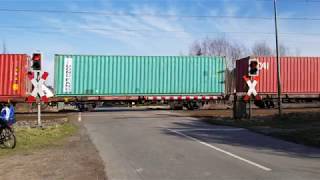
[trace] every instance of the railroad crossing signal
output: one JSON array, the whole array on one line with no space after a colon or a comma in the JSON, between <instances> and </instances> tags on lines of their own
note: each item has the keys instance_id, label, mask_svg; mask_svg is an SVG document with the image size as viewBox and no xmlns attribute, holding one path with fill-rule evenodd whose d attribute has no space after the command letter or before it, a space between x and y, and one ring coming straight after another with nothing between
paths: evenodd
<instances>
[{"instance_id":1,"label":"railroad crossing signal","mask_svg":"<svg viewBox=\"0 0 320 180\"><path fill-rule=\"evenodd\" d=\"M248 75L252 77L260 75L259 74L259 61L256 59L251 59L250 58L249 63Z\"/></svg>"},{"instance_id":2,"label":"railroad crossing signal","mask_svg":"<svg viewBox=\"0 0 320 180\"><path fill-rule=\"evenodd\" d=\"M247 76L243 76L243 78L246 82L249 88L248 92L247 93L244 97L243 100L246 101L250 100L250 97L253 95L254 96L256 100L261 100L261 98L258 94L255 88L256 88L257 83L258 85L259 78L260 77L256 76L251 79L251 78Z\"/></svg>"},{"instance_id":3,"label":"railroad crossing signal","mask_svg":"<svg viewBox=\"0 0 320 180\"><path fill-rule=\"evenodd\" d=\"M40 97L40 100L43 102L48 102L48 97L52 97L54 95L44 83L49 75L48 72L34 71L28 73L28 77L31 82L33 86L33 90L30 96L27 97L27 102L32 103L32 102L36 102L37 97Z\"/></svg>"}]
</instances>

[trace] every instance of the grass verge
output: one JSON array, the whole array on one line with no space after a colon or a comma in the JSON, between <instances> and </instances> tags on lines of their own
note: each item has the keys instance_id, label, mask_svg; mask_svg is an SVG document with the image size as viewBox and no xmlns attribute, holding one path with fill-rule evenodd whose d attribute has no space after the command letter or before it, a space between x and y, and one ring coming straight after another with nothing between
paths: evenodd
<instances>
[{"instance_id":1,"label":"grass verge","mask_svg":"<svg viewBox=\"0 0 320 180\"><path fill-rule=\"evenodd\" d=\"M6 155L8 155L13 153L22 152L27 153L32 151L33 150L39 149L51 146L58 145L59 145L60 141L66 137L70 136L76 132L77 130L77 126L73 124L69 123L65 123L60 125L50 126L43 129L39 128L25 128L19 127L15 128L15 132L17 139L17 144L15 149L6 149L0 148L0 157Z\"/></svg>"},{"instance_id":2,"label":"grass verge","mask_svg":"<svg viewBox=\"0 0 320 180\"><path fill-rule=\"evenodd\" d=\"M205 117L200 119L211 124L231 126L245 128L256 132L275 137L289 141L301 144L313 146L320 147L320 112L300 112L298 113L291 113L285 114L280 118L276 116L261 116L254 118L251 120L229 120L232 118L225 118L217 117L209 118Z\"/></svg>"}]
</instances>

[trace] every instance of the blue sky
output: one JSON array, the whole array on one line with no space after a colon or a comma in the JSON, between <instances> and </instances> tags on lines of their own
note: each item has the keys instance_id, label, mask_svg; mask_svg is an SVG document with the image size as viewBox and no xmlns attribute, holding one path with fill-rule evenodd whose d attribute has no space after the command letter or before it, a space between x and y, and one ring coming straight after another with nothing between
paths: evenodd
<instances>
[{"instance_id":1,"label":"blue sky","mask_svg":"<svg viewBox=\"0 0 320 180\"><path fill-rule=\"evenodd\" d=\"M188 54L189 46L196 40L208 37L218 37L222 36L250 47L256 41L265 41L272 46L274 45L274 28L272 19L246 18L242 19L236 18L216 18L216 16L244 16L273 18L273 11L272 0L0 0L0 40L6 42L8 53L26 53L30 54L35 51L41 51L44 55L44 68L53 75L53 62L54 54L106 54L129 55L173 55ZM315 20L293 20L283 19L279 21L280 41L291 49L291 53L306 56L320 56L320 31L320 6L320 2L307 2L303 0L278 0L280 18L315 18ZM73 12L83 11L96 13L52 13L10 12L4 10L38 10L53 10ZM53 79L51 75L48 84L52 84ZM197 18L193 16L202 16Z\"/></svg>"}]
</instances>

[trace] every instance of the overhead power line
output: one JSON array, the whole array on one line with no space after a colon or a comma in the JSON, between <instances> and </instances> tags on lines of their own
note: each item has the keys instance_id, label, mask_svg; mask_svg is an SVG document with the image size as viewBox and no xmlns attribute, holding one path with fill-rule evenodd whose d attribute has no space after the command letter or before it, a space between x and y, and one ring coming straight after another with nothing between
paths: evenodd
<instances>
[{"instance_id":1,"label":"overhead power line","mask_svg":"<svg viewBox=\"0 0 320 180\"><path fill-rule=\"evenodd\" d=\"M104 1L84 0L68 0L67 2L78 3L90 3L94 2L113 3L126 3L130 2L137 3L161 3L166 2L183 3L189 3L199 2L203 3L216 2L223 2L223 0L124 0ZM320 1L320 0L281 0L280 3L282 2L299 3L319 3ZM19 3L26 2L24 3L37 2L35 3L43 2L43 0L27 0L29 1L23 0L2 0L2 2ZM231 2L227 2L229 3L233 2L237 3L241 3L241 2L245 3L254 1L259 2L268 2L272 3L272 1L268 0L232 0ZM66 2L67 1L65 0L55 0L51 1L45 2L46 3Z\"/></svg>"},{"instance_id":2,"label":"overhead power line","mask_svg":"<svg viewBox=\"0 0 320 180\"><path fill-rule=\"evenodd\" d=\"M242 31L244 32L236 31L231 31L227 32L227 31L222 32L212 31L193 31L175 30L171 30L151 29L143 29L115 28L111 28L91 27L67 27L59 28L55 27L45 28L38 28L38 27L35 29L42 30L53 30L62 32L66 30L70 30L74 31L79 30L97 31L116 32L148 32L153 33L151 32L160 33L181 33L210 34L225 34L223 33L233 34L273 34L273 32L248 32ZM36 28L29 26L28 26L0 26L0 29L14 29L31 30Z\"/></svg>"},{"instance_id":3,"label":"overhead power line","mask_svg":"<svg viewBox=\"0 0 320 180\"><path fill-rule=\"evenodd\" d=\"M93 31L118 32L131 32L152 33L172 33L183 34L187 33L198 34L253 34L270 35L274 35L274 32L262 32L257 31L253 32L247 31L193 31L175 30L171 30L149 29L132 29L126 28L128 29L120 28L113 28L91 27L66 27L60 28L54 27L46 28L42 27L38 27L35 29L40 30L39 32L55 33L59 32L63 32L67 30L72 30L73 32L81 30ZM293 36L301 35L304 36L320 36L320 33L310 33L289 32L285 33L278 33L282 35ZM0 29L9 29L28 30L34 30L35 28L31 26L0 26Z\"/></svg>"},{"instance_id":4,"label":"overhead power line","mask_svg":"<svg viewBox=\"0 0 320 180\"><path fill-rule=\"evenodd\" d=\"M215 15L185 15L165 14L157 14L137 13L123 13L103 12L83 11L78 11L58 10L41 10L21 9L1 9L0 7L0 12L11 12L32 13L51 13L58 14L56 13L75 14L87 14L92 15L113 16L118 16L143 17L156 17L177 18L226 18L247 19L259 19L272 20L272 17L257 17L251 16L253 17L245 16L235 16Z\"/></svg>"},{"instance_id":5,"label":"overhead power line","mask_svg":"<svg viewBox=\"0 0 320 180\"><path fill-rule=\"evenodd\" d=\"M250 19L269 20L273 20L273 17L253 16L238 16L216 15L187 15L165 14L159 14L137 13L122 13L106 12L96 11L98 12L88 11L80 11L58 10L44 10L22 9L8 9L0 8L0 12L4 12L33 13L45 13L62 14L60 13L67 14L78 14L99 15L104 16L131 17L153 17L174 18L194 18L198 19L209 18L220 18L225 19L223 18L236 19ZM320 21L320 17L282 17L278 18L281 20L285 20L316 21Z\"/></svg>"},{"instance_id":6,"label":"overhead power line","mask_svg":"<svg viewBox=\"0 0 320 180\"><path fill-rule=\"evenodd\" d=\"M92 2L114 3L126 3L130 2L137 3L162 3L166 2L181 3L189 3L199 2L203 3L214 2L225 2L222 0L121 0L107 1L83 0L53 0L51 1L47 1L51 3L62 2L83 3ZM20 3L23 2L29 3L32 2L37 2L35 3L43 2L43 0L27 0L29 1L23 0L2 0L2 2ZM232 0L232 1L237 3L240 2L248 2L252 1L263 2L270 2L270 0Z\"/></svg>"}]
</instances>

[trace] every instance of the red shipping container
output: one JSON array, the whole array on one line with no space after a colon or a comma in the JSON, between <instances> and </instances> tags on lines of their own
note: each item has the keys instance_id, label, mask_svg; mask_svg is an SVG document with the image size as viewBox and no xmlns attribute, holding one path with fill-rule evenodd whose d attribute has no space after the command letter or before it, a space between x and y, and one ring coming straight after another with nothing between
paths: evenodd
<instances>
[{"instance_id":1,"label":"red shipping container","mask_svg":"<svg viewBox=\"0 0 320 180\"><path fill-rule=\"evenodd\" d=\"M24 54L0 54L0 81L1 79L0 88L0 102L7 102L8 100L13 101L20 101L24 100L27 94L27 90L28 88L27 84L31 84L27 81L28 60L28 56Z\"/></svg>"},{"instance_id":2,"label":"red shipping container","mask_svg":"<svg viewBox=\"0 0 320 180\"><path fill-rule=\"evenodd\" d=\"M315 95L320 96L320 57L281 57L280 61L281 63L281 79L282 91L283 95L297 95L304 96ZM258 59L259 63L260 74L259 75L260 79L256 88L258 94L263 95L269 95L277 94L277 65L275 57L248 57L236 61L236 88L237 92L247 92L247 87L246 83L243 79L243 75L248 75L248 63L250 58Z\"/></svg>"}]
</instances>

